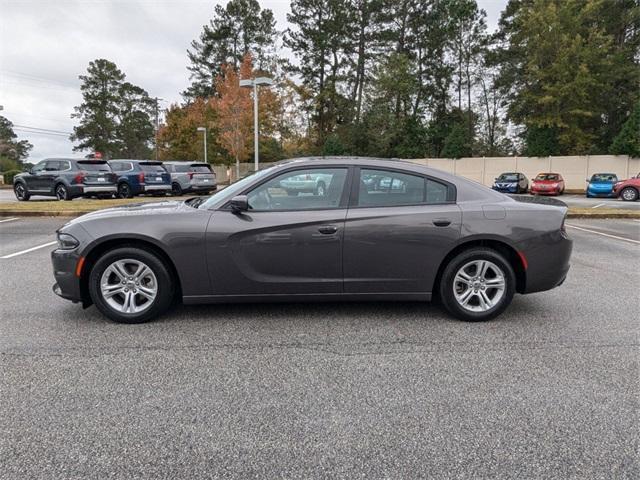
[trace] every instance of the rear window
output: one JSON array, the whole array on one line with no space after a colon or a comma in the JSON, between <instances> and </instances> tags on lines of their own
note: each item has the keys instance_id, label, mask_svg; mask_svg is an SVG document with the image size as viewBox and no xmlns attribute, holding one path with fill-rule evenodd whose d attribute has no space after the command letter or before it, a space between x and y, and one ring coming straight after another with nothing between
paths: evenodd
<instances>
[{"instance_id":1,"label":"rear window","mask_svg":"<svg viewBox=\"0 0 640 480\"><path fill-rule=\"evenodd\" d=\"M591 178L591 182L617 182L617 176L613 174L594 174Z\"/></svg>"},{"instance_id":2,"label":"rear window","mask_svg":"<svg viewBox=\"0 0 640 480\"><path fill-rule=\"evenodd\" d=\"M91 161L77 161L78 165L80 169L87 171L112 171L106 161L101 162Z\"/></svg>"},{"instance_id":3,"label":"rear window","mask_svg":"<svg viewBox=\"0 0 640 480\"><path fill-rule=\"evenodd\" d=\"M203 164L192 164L189 168L190 173L191 172L198 173L211 173L211 169L209 165Z\"/></svg>"},{"instance_id":4,"label":"rear window","mask_svg":"<svg viewBox=\"0 0 640 480\"><path fill-rule=\"evenodd\" d=\"M163 173L165 170L161 163L140 163L140 167L143 172Z\"/></svg>"},{"instance_id":5,"label":"rear window","mask_svg":"<svg viewBox=\"0 0 640 480\"><path fill-rule=\"evenodd\" d=\"M189 171L190 167L190 165L188 164L174 164L173 166L175 172L184 173Z\"/></svg>"}]
</instances>

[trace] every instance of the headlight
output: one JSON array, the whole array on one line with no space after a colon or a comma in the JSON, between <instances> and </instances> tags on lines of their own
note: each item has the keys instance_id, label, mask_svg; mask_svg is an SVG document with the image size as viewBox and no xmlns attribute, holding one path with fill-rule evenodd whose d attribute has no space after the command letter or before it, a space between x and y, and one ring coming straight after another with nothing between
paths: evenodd
<instances>
[{"instance_id":1,"label":"headlight","mask_svg":"<svg viewBox=\"0 0 640 480\"><path fill-rule=\"evenodd\" d=\"M57 237L59 249L66 250L71 250L77 247L79 244L78 240L70 234L62 233L58 233Z\"/></svg>"}]
</instances>

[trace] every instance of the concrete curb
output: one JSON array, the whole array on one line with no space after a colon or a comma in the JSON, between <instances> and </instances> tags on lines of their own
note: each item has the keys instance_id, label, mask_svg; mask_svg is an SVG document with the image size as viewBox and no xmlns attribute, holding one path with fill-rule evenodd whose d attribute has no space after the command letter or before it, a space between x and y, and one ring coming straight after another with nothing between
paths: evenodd
<instances>
[{"instance_id":1,"label":"concrete curb","mask_svg":"<svg viewBox=\"0 0 640 480\"><path fill-rule=\"evenodd\" d=\"M73 211L42 211L28 210L24 211L20 210L0 210L0 216L33 217L75 217L99 210ZM640 219L640 211L602 212L582 212L576 213L569 210L567 218L598 219Z\"/></svg>"}]
</instances>

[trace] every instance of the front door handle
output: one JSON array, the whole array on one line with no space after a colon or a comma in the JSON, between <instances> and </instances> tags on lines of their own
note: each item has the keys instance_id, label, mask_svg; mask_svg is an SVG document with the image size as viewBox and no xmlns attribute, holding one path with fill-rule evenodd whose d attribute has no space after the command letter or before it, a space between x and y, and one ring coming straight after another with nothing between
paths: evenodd
<instances>
[{"instance_id":1,"label":"front door handle","mask_svg":"<svg viewBox=\"0 0 640 480\"><path fill-rule=\"evenodd\" d=\"M451 224L451 220L447 219L439 218L441 219L437 219L433 220L433 224L436 226L441 227L445 227L450 225Z\"/></svg>"},{"instance_id":2,"label":"front door handle","mask_svg":"<svg viewBox=\"0 0 640 480\"><path fill-rule=\"evenodd\" d=\"M326 225L324 226L320 226L318 229L319 232L323 234L334 234L336 233L338 229L336 226L330 225Z\"/></svg>"}]
</instances>

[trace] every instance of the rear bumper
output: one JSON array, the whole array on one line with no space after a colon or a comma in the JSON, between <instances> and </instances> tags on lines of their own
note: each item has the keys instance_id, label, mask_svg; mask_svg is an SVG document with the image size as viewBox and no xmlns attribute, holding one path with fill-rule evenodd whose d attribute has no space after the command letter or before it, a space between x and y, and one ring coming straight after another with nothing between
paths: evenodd
<instances>
[{"instance_id":1,"label":"rear bumper","mask_svg":"<svg viewBox=\"0 0 640 480\"><path fill-rule=\"evenodd\" d=\"M171 190L171 185L167 184L162 184L164 185L146 185L142 186L141 190L144 192L170 192Z\"/></svg>"},{"instance_id":2,"label":"rear bumper","mask_svg":"<svg viewBox=\"0 0 640 480\"><path fill-rule=\"evenodd\" d=\"M85 186L81 187L83 193L116 193L118 188L114 185L109 185L111 186Z\"/></svg>"},{"instance_id":3,"label":"rear bumper","mask_svg":"<svg viewBox=\"0 0 640 480\"><path fill-rule=\"evenodd\" d=\"M566 278L570 267L570 261L573 245L573 241L563 232L557 231L545 235L519 247L526 257L528 265L526 272L526 284L523 293L531 293L549 290L561 285Z\"/></svg>"},{"instance_id":4,"label":"rear bumper","mask_svg":"<svg viewBox=\"0 0 640 480\"><path fill-rule=\"evenodd\" d=\"M188 190L193 191L213 191L217 190L217 186L216 182L211 184L201 185L190 185L188 189Z\"/></svg>"}]
</instances>

